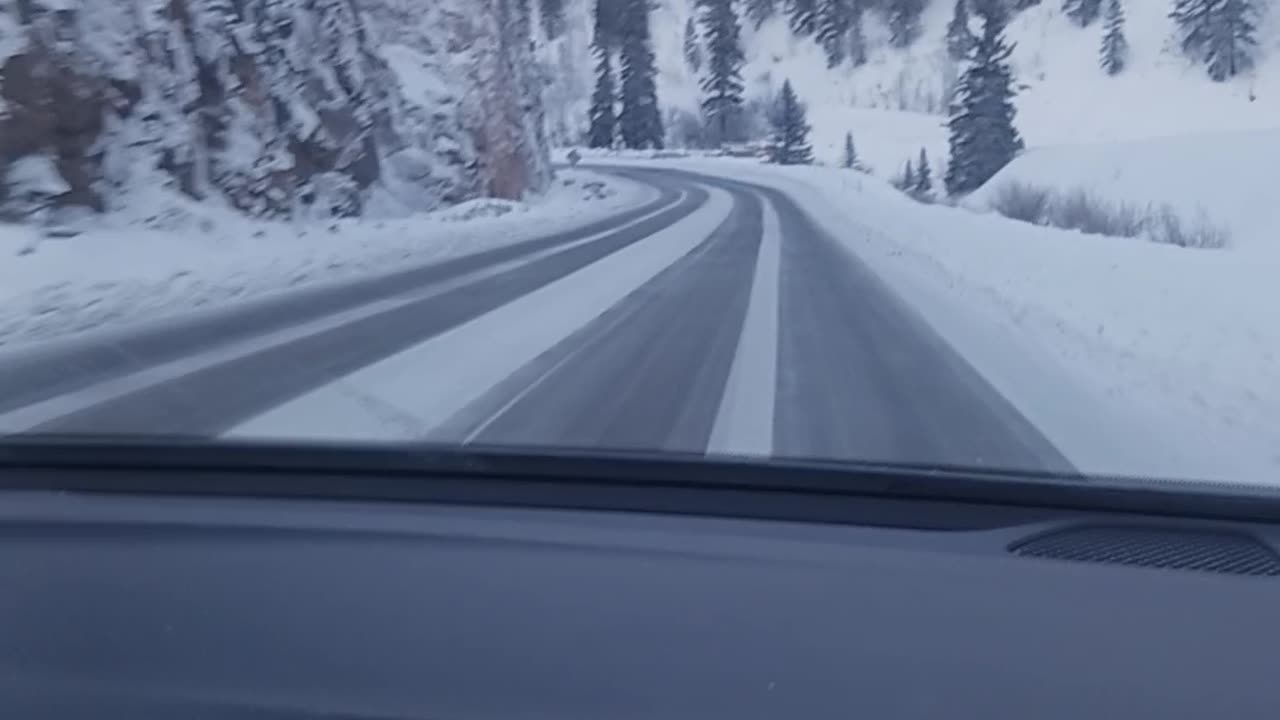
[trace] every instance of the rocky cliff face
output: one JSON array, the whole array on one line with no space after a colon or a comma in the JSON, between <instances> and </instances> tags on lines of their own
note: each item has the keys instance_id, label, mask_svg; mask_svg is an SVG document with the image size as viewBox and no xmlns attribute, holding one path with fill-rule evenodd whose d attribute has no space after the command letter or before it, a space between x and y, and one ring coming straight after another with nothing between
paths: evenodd
<instances>
[{"instance_id":1,"label":"rocky cliff face","mask_svg":"<svg viewBox=\"0 0 1280 720\"><path fill-rule=\"evenodd\" d=\"M517 0L0 0L0 211L13 218L52 208L81 206L101 211L136 200L139 188L163 187L260 217L347 216L428 208L480 195L515 197L546 184L548 174L536 79L528 75L527 8ZM387 59L396 52L425 60L394 68ZM437 86L440 92L412 96L411 85Z\"/></svg>"}]
</instances>

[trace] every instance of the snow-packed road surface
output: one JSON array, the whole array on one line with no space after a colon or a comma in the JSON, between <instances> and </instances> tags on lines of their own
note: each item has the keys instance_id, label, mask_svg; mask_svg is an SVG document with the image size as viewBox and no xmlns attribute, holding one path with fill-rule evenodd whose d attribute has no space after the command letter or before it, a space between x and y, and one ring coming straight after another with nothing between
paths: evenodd
<instances>
[{"instance_id":1,"label":"snow-packed road surface","mask_svg":"<svg viewBox=\"0 0 1280 720\"><path fill-rule=\"evenodd\" d=\"M130 329L107 340L66 340L0 356L0 432L146 434L411 441L722 453L1069 471L1069 461L878 277L778 190L678 171L627 167L614 172L659 190L654 201L588 226L378 278L302 291L182 322Z\"/></svg>"}]
</instances>

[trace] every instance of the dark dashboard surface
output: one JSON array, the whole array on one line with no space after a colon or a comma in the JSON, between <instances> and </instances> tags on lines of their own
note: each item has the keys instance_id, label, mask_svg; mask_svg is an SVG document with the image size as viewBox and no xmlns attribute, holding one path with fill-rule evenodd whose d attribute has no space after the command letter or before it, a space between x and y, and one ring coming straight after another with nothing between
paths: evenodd
<instances>
[{"instance_id":1,"label":"dark dashboard surface","mask_svg":"<svg viewBox=\"0 0 1280 720\"><path fill-rule=\"evenodd\" d=\"M1023 539L1074 527L1154 527L1235 533L1274 553L1279 536L1271 526L1047 511L1000 523L957 529L911 529L613 512L488 508L460 505L58 493L29 490L0 493L0 716L11 718L391 718L470 719L755 718L1280 718L1280 578L1037 559L1008 551Z\"/></svg>"}]
</instances>

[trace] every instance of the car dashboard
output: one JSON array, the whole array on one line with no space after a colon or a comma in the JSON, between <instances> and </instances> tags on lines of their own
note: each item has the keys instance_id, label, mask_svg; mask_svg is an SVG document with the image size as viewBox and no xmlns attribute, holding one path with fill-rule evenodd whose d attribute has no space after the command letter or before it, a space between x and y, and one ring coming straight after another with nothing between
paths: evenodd
<instances>
[{"instance_id":1,"label":"car dashboard","mask_svg":"<svg viewBox=\"0 0 1280 720\"><path fill-rule=\"evenodd\" d=\"M893 523L812 522L653 511L510 506L494 501L402 502L331 498L203 496L10 489L0 497L0 713L12 718L420 718L433 720L799 718L1275 718L1280 711L1280 687L1274 680L1280 637L1280 531L1268 524L1028 507L994 508L956 500L925 503L866 498L866 517L897 518ZM729 516L736 499L720 495Z\"/></svg>"}]
</instances>

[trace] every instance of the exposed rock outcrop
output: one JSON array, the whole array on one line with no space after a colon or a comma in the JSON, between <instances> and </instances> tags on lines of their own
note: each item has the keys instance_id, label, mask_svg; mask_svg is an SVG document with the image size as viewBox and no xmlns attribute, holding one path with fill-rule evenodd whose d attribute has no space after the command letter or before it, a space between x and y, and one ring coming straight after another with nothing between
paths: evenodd
<instances>
[{"instance_id":1,"label":"exposed rock outcrop","mask_svg":"<svg viewBox=\"0 0 1280 720\"><path fill-rule=\"evenodd\" d=\"M0 213L27 218L45 208L79 206L101 211L138 199L138 189L164 185L195 198L263 217L345 216L428 208L481 195L515 197L545 185L548 174L536 80L530 76L527 9L515 0L0 0ZM420 77L403 80L388 62L391 39L431 60ZM408 84L433 81L445 89L440 98L409 97Z\"/></svg>"}]
</instances>

